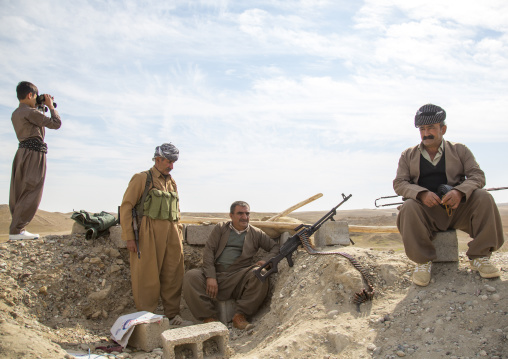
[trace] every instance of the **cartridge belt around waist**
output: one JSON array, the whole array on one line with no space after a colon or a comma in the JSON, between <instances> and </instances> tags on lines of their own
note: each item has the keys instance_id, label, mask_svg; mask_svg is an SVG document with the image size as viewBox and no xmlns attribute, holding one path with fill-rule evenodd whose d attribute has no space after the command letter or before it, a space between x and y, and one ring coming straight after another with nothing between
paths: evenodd
<instances>
[{"instance_id":1,"label":"cartridge belt around waist","mask_svg":"<svg viewBox=\"0 0 508 359\"><path fill-rule=\"evenodd\" d=\"M154 188L149 191L146 199L143 205L143 214L153 219L164 220L168 220L172 222L175 222L179 220L179 208L178 204L179 200L177 192L165 192Z\"/></svg>"},{"instance_id":2,"label":"cartridge belt around waist","mask_svg":"<svg viewBox=\"0 0 508 359\"><path fill-rule=\"evenodd\" d=\"M47 144L36 138L29 138L25 140L20 142L18 148L24 148L35 151L39 152L48 153Z\"/></svg>"}]
</instances>

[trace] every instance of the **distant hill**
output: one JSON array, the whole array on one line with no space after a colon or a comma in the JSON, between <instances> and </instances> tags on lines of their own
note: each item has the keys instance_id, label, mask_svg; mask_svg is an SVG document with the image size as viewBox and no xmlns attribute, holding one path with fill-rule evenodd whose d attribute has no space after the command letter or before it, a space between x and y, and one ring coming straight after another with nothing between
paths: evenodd
<instances>
[{"instance_id":1,"label":"distant hill","mask_svg":"<svg viewBox=\"0 0 508 359\"><path fill-rule=\"evenodd\" d=\"M74 222L70 217L72 213L49 212L42 210L38 210L34 218L27 228L28 232L43 234L59 234L70 233ZM0 204L0 240L8 238L10 224L11 222L11 216L8 204Z\"/></svg>"},{"instance_id":2,"label":"distant hill","mask_svg":"<svg viewBox=\"0 0 508 359\"><path fill-rule=\"evenodd\" d=\"M364 209L338 210L334 220L345 221L351 224L364 225L394 225L398 211L396 207L373 209ZM32 233L47 234L66 234L70 233L74 222L70 217L72 213L50 212L42 210L38 210L33 220L26 229ZM8 238L9 227L11 220L10 210L7 204L0 204L0 242ZM302 221L306 223L313 223L322 217L327 211L296 211L288 215L288 216ZM182 216L189 216L221 218L229 219L228 213L182 212ZM498 207L500 211L504 228L508 228L508 203L497 203ZM251 215L251 220L260 220L266 217L270 217L276 214L275 212L259 213L253 212ZM111 213L116 216L116 213Z\"/></svg>"}]
</instances>

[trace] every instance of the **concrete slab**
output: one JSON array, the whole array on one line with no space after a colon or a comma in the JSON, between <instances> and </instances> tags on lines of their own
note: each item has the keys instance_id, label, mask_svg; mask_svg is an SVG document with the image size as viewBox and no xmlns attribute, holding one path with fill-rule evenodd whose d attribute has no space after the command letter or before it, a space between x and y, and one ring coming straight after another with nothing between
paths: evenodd
<instances>
[{"instance_id":1,"label":"concrete slab","mask_svg":"<svg viewBox=\"0 0 508 359\"><path fill-rule=\"evenodd\" d=\"M317 248L321 248L327 246L341 245L346 246L350 244L348 223L344 221L327 221L315 232L314 237L314 243Z\"/></svg>"},{"instance_id":2,"label":"concrete slab","mask_svg":"<svg viewBox=\"0 0 508 359\"><path fill-rule=\"evenodd\" d=\"M291 236L289 232L283 232L280 237L280 239L279 241L281 248L284 244Z\"/></svg>"},{"instance_id":3,"label":"concrete slab","mask_svg":"<svg viewBox=\"0 0 508 359\"><path fill-rule=\"evenodd\" d=\"M115 226L109 228L110 235L109 236L111 242L113 243L113 247L120 248L126 248L126 241L123 241L121 237L122 229L123 228L119 225L115 225Z\"/></svg>"},{"instance_id":4,"label":"concrete slab","mask_svg":"<svg viewBox=\"0 0 508 359\"><path fill-rule=\"evenodd\" d=\"M71 232L72 236L74 234L86 234L86 230L84 226L83 226L79 223L75 221L74 220L73 226Z\"/></svg>"},{"instance_id":5,"label":"concrete slab","mask_svg":"<svg viewBox=\"0 0 508 359\"><path fill-rule=\"evenodd\" d=\"M165 331L171 328L170 327L168 318L165 317L159 322L140 324L136 325L132 334L128 341L128 345L134 348L140 349L147 352L150 352L156 348L162 348L163 344L161 334Z\"/></svg>"},{"instance_id":6,"label":"concrete slab","mask_svg":"<svg viewBox=\"0 0 508 359\"><path fill-rule=\"evenodd\" d=\"M434 237L433 242L436 252L437 258L432 262L458 262L459 258L458 247L458 240L456 230L450 230L442 232L437 232Z\"/></svg>"},{"instance_id":7,"label":"concrete slab","mask_svg":"<svg viewBox=\"0 0 508 359\"><path fill-rule=\"evenodd\" d=\"M188 244L193 245L200 245L204 246L208 238L215 226L213 223L209 225L185 225L184 232L184 239Z\"/></svg>"},{"instance_id":8,"label":"concrete slab","mask_svg":"<svg viewBox=\"0 0 508 359\"><path fill-rule=\"evenodd\" d=\"M236 310L236 302L233 298L225 301L216 301L215 304L217 311L218 309L220 323L221 322L226 325L230 322L231 322Z\"/></svg>"}]
</instances>

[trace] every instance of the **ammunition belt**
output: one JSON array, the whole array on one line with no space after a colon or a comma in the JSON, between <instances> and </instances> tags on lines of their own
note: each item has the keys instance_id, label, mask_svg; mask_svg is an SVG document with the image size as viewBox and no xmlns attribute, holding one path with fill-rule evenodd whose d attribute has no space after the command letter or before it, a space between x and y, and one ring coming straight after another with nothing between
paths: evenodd
<instances>
[{"instance_id":1,"label":"ammunition belt","mask_svg":"<svg viewBox=\"0 0 508 359\"><path fill-rule=\"evenodd\" d=\"M364 303L373 299L375 291L374 290L370 274L367 271L355 258L348 254L343 252L335 251L318 251L313 248L307 235L304 234L299 236L305 250L312 255L326 255L335 254L339 255L348 259L353 266L360 272L368 287L359 292L356 292L353 299L353 303L357 305L357 310L359 310L360 304Z\"/></svg>"},{"instance_id":2,"label":"ammunition belt","mask_svg":"<svg viewBox=\"0 0 508 359\"><path fill-rule=\"evenodd\" d=\"M19 143L19 148L24 148L35 151L45 153L47 153L48 149L47 144L36 138L29 138Z\"/></svg>"}]
</instances>

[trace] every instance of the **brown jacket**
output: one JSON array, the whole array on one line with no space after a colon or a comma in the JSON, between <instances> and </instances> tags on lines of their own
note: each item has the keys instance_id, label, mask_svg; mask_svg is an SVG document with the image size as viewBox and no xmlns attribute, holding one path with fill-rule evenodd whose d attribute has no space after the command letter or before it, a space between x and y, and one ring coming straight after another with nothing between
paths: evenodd
<instances>
[{"instance_id":1,"label":"brown jacket","mask_svg":"<svg viewBox=\"0 0 508 359\"><path fill-rule=\"evenodd\" d=\"M20 103L19 107L12 113L11 120L17 137L20 142L30 138L37 138L44 142L45 132L45 127L52 129L59 129L61 125L61 120L57 110L51 110L51 117L48 117L42 113L24 103Z\"/></svg>"},{"instance_id":2,"label":"brown jacket","mask_svg":"<svg viewBox=\"0 0 508 359\"><path fill-rule=\"evenodd\" d=\"M485 185L485 177L484 173L480 168L472 153L464 144L444 141L444 148L447 182L447 184L462 192L467 200L474 190L481 188ZM420 151L416 145L403 151L399 160L396 178L393 180L393 188L398 195L416 200L418 193L428 190L418 185L418 181L420 173Z\"/></svg>"},{"instance_id":3,"label":"brown jacket","mask_svg":"<svg viewBox=\"0 0 508 359\"><path fill-rule=\"evenodd\" d=\"M126 241L129 240L135 240L134 231L132 225L132 209L141 198L145 189L147 175L146 171L135 174L132 178L124 195L120 209L120 222L122 225L122 239ZM167 192L173 191L177 193L177 186L170 174L165 178L154 166L150 170L152 174L152 182L149 188L154 188ZM144 231L141 230L141 226L144 226L148 218L144 216L141 222L137 224L140 229L140 236Z\"/></svg>"},{"instance_id":4,"label":"brown jacket","mask_svg":"<svg viewBox=\"0 0 508 359\"><path fill-rule=\"evenodd\" d=\"M279 250L279 245L261 230L253 226L249 225L247 231L243 247L242 253L227 270L229 272L235 271L239 269L246 268L253 265L253 258L261 248L268 252L265 261L278 254ZM206 243L203 255L203 267L206 278L216 278L215 262L222 253L227 243L231 230L230 225L230 221L219 223L215 226Z\"/></svg>"}]
</instances>

